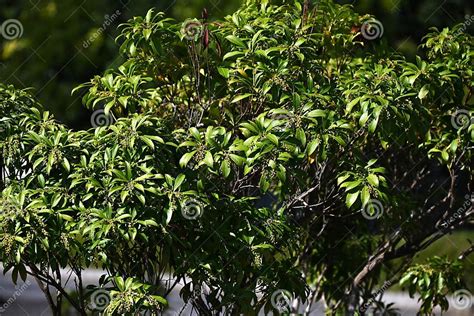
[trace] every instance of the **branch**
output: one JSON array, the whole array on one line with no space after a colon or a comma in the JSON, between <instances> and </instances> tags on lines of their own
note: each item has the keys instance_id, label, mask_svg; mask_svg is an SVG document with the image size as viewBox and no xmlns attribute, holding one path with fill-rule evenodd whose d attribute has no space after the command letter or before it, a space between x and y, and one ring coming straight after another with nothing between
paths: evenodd
<instances>
[{"instance_id":1,"label":"branch","mask_svg":"<svg viewBox=\"0 0 474 316\"><path fill-rule=\"evenodd\" d=\"M463 260L469 256L470 254L474 252L474 245L470 245L472 246L470 247L461 253L459 257L458 258L459 260Z\"/></svg>"},{"instance_id":2,"label":"branch","mask_svg":"<svg viewBox=\"0 0 474 316\"><path fill-rule=\"evenodd\" d=\"M32 272L31 275L37 274L35 275L40 276L42 277L44 281L58 290L70 303L76 310L81 311L81 308L62 287L62 286L55 281L51 276L43 274L35 265L31 264L28 265Z\"/></svg>"}]
</instances>

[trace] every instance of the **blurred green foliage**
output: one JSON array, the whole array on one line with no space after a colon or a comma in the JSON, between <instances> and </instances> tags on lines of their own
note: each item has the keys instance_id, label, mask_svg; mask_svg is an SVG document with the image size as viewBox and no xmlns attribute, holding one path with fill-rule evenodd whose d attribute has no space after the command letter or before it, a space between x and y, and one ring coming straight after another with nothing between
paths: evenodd
<instances>
[{"instance_id":1,"label":"blurred green foliage","mask_svg":"<svg viewBox=\"0 0 474 316\"><path fill-rule=\"evenodd\" d=\"M430 27L435 27L439 28L450 27L456 24L466 22L471 25L466 25L468 30L472 31L474 24L474 20L472 6L473 2L465 0L358 0L348 1L337 1L341 3L349 3L354 5L356 10L360 13L366 13L375 15L383 24L384 28L384 38L389 38L392 46L409 56L414 57L416 50L416 45L427 32Z\"/></svg>"},{"instance_id":2,"label":"blurred green foliage","mask_svg":"<svg viewBox=\"0 0 474 316\"><path fill-rule=\"evenodd\" d=\"M33 87L35 95L63 122L74 128L89 127L90 114L81 104L78 96L72 97L70 93L74 87L110 67L120 63L117 46L114 39L118 33L117 26L135 15L143 15L150 7L156 7L158 11L164 11L171 17L181 20L188 18L200 17L204 7L208 10L210 19L220 18L234 11L240 4L242 0L105 0L101 1L83 0L0 0L0 23L7 19L18 19L22 24L24 31L20 39L6 40L0 36L0 82L13 84L19 88ZM374 13L384 25L386 37L394 40L390 44L409 56L415 53L416 45L429 26L445 27L466 21L466 16L472 16L472 3L464 0L423 0L419 1L399 0L365 0L353 1L341 0L340 3L352 3L360 13ZM96 33L97 37L86 49L82 43ZM117 10L121 14L115 19L110 18ZM470 29L474 24L474 19L470 20Z\"/></svg>"},{"instance_id":3,"label":"blurred green foliage","mask_svg":"<svg viewBox=\"0 0 474 316\"><path fill-rule=\"evenodd\" d=\"M470 241L474 241L474 232L467 230L456 232L441 238L416 256L415 261L417 263L423 263L431 257L438 256L446 256L453 260L459 256L459 249L465 249L469 247ZM465 260L464 279L469 288L474 289L474 255L472 255Z\"/></svg>"},{"instance_id":4,"label":"blurred green foliage","mask_svg":"<svg viewBox=\"0 0 474 316\"><path fill-rule=\"evenodd\" d=\"M199 17L203 8L207 8L211 18L221 17L235 10L241 1L197 0L166 0L162 1L140 0L105 0L101 1L83 0L0 0L0 24L7 19L18 19L23 27L23 34L19 39L7 40L0 36L0 82L13 84L19 88L33 87L35 95L55 113L60 120L73 127L80 128L89 126L89 114L82 106L77 96L71 97L71 90L80 83L87 81L94 75L102 72L107 68L120 62L115 38L118 34L118 25L137 15L142 15L151 7L156 7L158 11L163 11L180 20L189 17ZM97 38L86 47L82 44L96 34Z\"/></svg>"}]
</instances>

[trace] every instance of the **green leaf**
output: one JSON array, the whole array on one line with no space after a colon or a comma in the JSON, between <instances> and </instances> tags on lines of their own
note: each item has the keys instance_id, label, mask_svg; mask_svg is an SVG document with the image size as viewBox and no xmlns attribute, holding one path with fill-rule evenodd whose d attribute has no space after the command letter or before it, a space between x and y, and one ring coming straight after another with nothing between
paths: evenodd
<instances>
[{"instance_id":1,"label":"green leaf","mask_svg":"<svg viewBox=\"0 0 474 316\"><path fill-rule=\"evenodd\" d=\"M18 270L21 278L23 282L25 282L27 278L27 271L24 265L22 264L21 263L18 267Z\"/></svg>"},{"instance_id":2,"label":"green leaf","mask_svg":"<svg viewBox=\"0 0 474 316\"><path fill-rule=\"evenodd\" d=\"M423 99L428 95L429 91L429 85L427 84L423 86L420 90L418 94L418 98L422 100Z\"/></svg>"},{"instance_id":3,"label":"green leaf","mask_svg":"<svg viewBox=\"0 0 474 316\"><path fill-rule=\"evenodd\" d=\"M174 206L175 205L171 204L170 205L166 210L166 218L165 222L167 226L171 221L174 210Z\"/></svg>"},{"instance_id":4,"label":"green leaf","mask_svg":"<svg viewBox=\"0 0 474 316\"><path fill-rule=\"evenodd\" d=\"M218 67L218 71L220 75L221 74L224 78L228 79L226 78L229 78L229 70L228 68Z\"/></svg>"},{"instance_id":5,"label":"green leaf","mask_svg":"<svg viewBox=\"0 0 474 316\"><path fill-rule=\"evenodd\" d=\"M360 126L364 126L369 118L369 116L368 112L364 112L360 117L359 120L359 124Z\"/></svg>"},{"instance_id":6,"label":"green leaf","mask_svg":"<svg viewBox=\"0 0 474 316\"><path fill-rule=\"evenodd\" d=\"M350 174L347 174L343 175L337 178L337 184L340 185L347 180L350 176Z\"/></svg>"},{"instance_id":7,"label":"green leaf","mask_svg":"<svg viewBox=\"0 0 474 316\"><path fill-rule=\"evenodd\" d=\"M33 170L36 170L39 165L43 162L45 158L43 157L41 157L36 160L35 161L33 164Z\"/></svg>"},{"instance_id":8,"label":"green leaf","mask_svg":"<svg viewBox=\"0 0 474 316\"><path fill-rule=\"evenodd\" d=\"M440 273L438 276L438 280L437 287L439 292L441 292L443 290L444 286L444 279L442 274Z\"/></svg>"},{"instance_id":9,"label":"green leaf","mask_svg":"<svg viewBox=\"0 0 474 316\"><path fill-rule=\"evenodd\" d=\"M245 53L240 51L234 51L230 52L224 55L223 60L225 60L232 57L242 55L246 54Z\"/></svg>"},{"instance_id":10,"label":"green leaf","mask_svg":"<svg viewBox=\"0 0 474 316\"><path fill-rule=\"evenodd\" d=\"M227 178L229 176L230 172L231 171L229 162L227 160L223 160L221 164L220 170L224 177Z\"/></svg>"},{"instance_id":11,"label":"green leaf","mask_svg":"<svg viewBox=\"0 0 474 316\"><path fill-rule=\"evenodd\" d=\"M179 174L176 178L174 183L173 190L175 191L179 188L180 188L185 179L185 175L183 174Z\"/></svg>"},{"instance_id":12,"label":"green leaf","mask_svg":"<svg viewBox=\"0 0 474 316\"><path fill-rule=\"evenodd\" d=\"M51 152L48 157L48 159L46 169L47 174L49 175L52 169L55 159L54 153L52 152Z\"/></svg>"},{"instance_id":13,"label":"green leaf","mask_svg":"<svg viewBox=\"0 0 474 316\"><path fill-rule=\"evenodd\" d=\"M156 295L152 295L151 297L158 302L163 305L166 306L168 305L168 301L164 298L160 296Z\"/></svg>"},{"instance_id":14,"label":"green leaf","mask_svg":"<svg viewBox=\"0 0 474 316\"><path fill-rule=\"evenodd\" d=\"M307 145L306 144L306 137L305 133L302 128L297 128L296 133L296 138L300 141L303 146Z\"/></svg>"},{"instance_id":15,"label":"green leaf","mask_svg":"<svg viewBox=\"0 0 474 316\"><path fill-rule=\"evenodd\" d=\"M354 193L350 193L346 195L346 206L349 208L355 203L360 193L360 191L358 191Z\"/></svg>"},{"instance_id":16,"label":"green leaf","mask_svg":"<svg viewBox=\"0 0 474 316\"><path fill-rule=\"evenodd\" d=\"M159 143L164 144L164 140L160 137L155 135L146 135L146 137L154 141Z\"/></svg>"},{"instance_id":17,"label":"green leaf","mask_svg":"<svg viewBox=\"0 0 474 316\"><path fill-rule=\"evenodd\" d=\"M270 186L270 184L265 175L266 174L262 174L261 178L260 176L259 186L261 191L263 192L267 192Z\"/></svg>"},{"instance_id":18,"label":"green leaf","mask_svg":"<svg viewBox=\"0 0 474 316\"><path fill-rule=\"evenodd\" d=\"M44 188L45 186L45 179L43 175L41 173L39 176L38 174L37 180L38 178L38 182L41 188Z\"/></svg>"},{"instance_id":19,"label":"green leaf","mask_svg":"<svg viewBox=\"0 0 474 316\"><path fill-rule=\"evenodd\" d=\"M122 191L120 195L121 199L121 201L123 204L125 200L128 196L129 194L129 191Z\"/></svg>"},{"instance_id":20,"label":"green leaf","mask_svg":"<svg viewBox=\"0 0 474 316\"><path fill-rule=\"evenodd\" d=\"M53 195L51 202L51 208L55 208L57 206L61 199L61 195L58 193L57 193Z\"/></svg>"},{"instance_id":21,"label":"green leaf","mask_svg":"<svg viewBox=\"0 0 474 316\"><path fill-rule=\"evenodd\" d=\"M241 166L245 163L247 159L234 154L230 154L229 156L231 160L239 166Z\"/></svg>"},{"instance_id":22,"label":"green leaf","mask_svg":"<svg viewBox=\"0 0 474 316\"><path fill-rule=\"evenodd\" d=\"M324 110L319 109L311 111L307 114L307 116L312 118L321 117L325 117L326 115L326 111Z\"/></svg>"},{"instance_id":23,"label":"green leaf","mask_svg":"<svg viewBox=\"0 0 474 316\"><path fill-rule=\"evenodd\" d=\"M225 37L228 40L232 43L243 48L246 48L246 46L244 42L241 39L234 35L229 35Z\"/></svg>"},{"instance_id":24,"label":"green leaf","mask_svg":"<svg viewBox=\"0 0 474 316\"><path fill-rule=\"evenodd\" d=\"M342 188L346 187L346 192L355 188L359 186L362 182L363 181L357 180L349 182L345 182L341 185L339 186Z\"/></svg>"},{"instance_id":25,"label":"green leaf","mask_svg":"<svg viewBox=\"0 0 474 316\"><path fill-rule=\"evenodd\" d=\"M251 247L253 248L251 249L274 249L274 246L273 246L269 244L259 244Z\"/></svg>"},{"instance_id":26,"label":"green leaf","mask_svg":"<svg viewBox=\"0 0 474 316\"><path fill-rule=\"evenodd\" d=\"M194 138L198 140L201 140L201 134L197 128L195 127L191 127L189 130L189 131Z\"/></svg>"},{"instance_id":27,"label":"green leaf","mask_svg":"<svg viewBox=\"0 0 474 316\"><path fill-rule=\"evenodd\" d=\"M370 199L370 192L368 187L366 186L364 186L361 192L361 200L363 208L365 206L366 206Z\"/></svg>"},{"instance_id":28,"label":"green leaf","mask_svg":"<svg viewBox=\"0 0 474 316\"><path fill-rule=\"evenodd\" d=\"M145 196L141 194L138 194L136 195L140 202L144 205L146 204L146 200Z\"/></svg>"},{"instance_id":29,"label":"green leaf","mask_svg":"<svg viewBox=\"0 0 474 316\"><path fill-rule=\"evenodd\" d=\"M64 214L58 214L58 216L66 221L70 222L74 221L74 218L72 216Z\"/></svg>"},{"instance_id":30,"label":"green leaf","mask_svg":"<svg viewBox=\"0 0 474 316\"><path fill-rule=\"evenodd\" d=\"M159 227L158 223L155 220L149 219L145 220L144 219L143 224L147 226L152 226Z\"/></svg>"},{"instance_id":31,"label":"green leaf","mask_svg":"<svg viewBox=\"0 0 474 316\"><path fill-rule=\"evenodd\" d=\"M378 123L378 119L373 119L369 124L369 125L368 129L370 133L373 133L376 129Z\"/></svg>"},{"instance_id":32,"label":"green leaf","mask_svg":"<svg viewBox=\"0 0 474 316\"><path fill-rule=\"evenodd\" d=\"M179 164L182 168L186 167L189 162L193 157L197 151L196 150L191 152L190 152L183 155L180 160L179 163Z\"/></svg>"},{"instance_id":33,"label":"green leaf","mask_svg":"<svg viewBox=\"0 0 474 316\"><path fill-rule=\"evenodd\" d=\"M214 161L212 153L208 151L207 150L205 156L204 160L203 160L206 165L212 168L214 163Z\"/></svg>"},{"instance_id":34,"label":"green leaf","mask_svg":"<svg viewBox=\"0 0 474 316\"><path fill-rule=\"evenodd\" d=\"M319 145L320 141L317 139L315 139L310 142L307 147L307 155L309 156L313 154Z\"/></svg>"},{"instance_id":35,"label":"green leaf","mask_svg":"<svg viewBox=\"0 0 474 316\"><path fill-rule=\"evenodd\" d=\"M444 149L441 153L441 155L442 159L446 162L449 161L449 157L450 159L448 152L445 150Z\"/></svg>"},{"instance_id":36,"label":"green leaf","mask_svg":"<svg viewBox=\"0 0 474 316\"><path fill-rule=\"evenodd\" d=\"M131 96L122 96L118 98L119 103L125 108L127 108L128 101L130 97ZM109 111L110 110L106 110L106 115L110 114L109 113ZM112 107L108 108L110 109Z\"/></svg>"},{"instance_id":37,"label":"green leaf","mask_svg":"<svg viewBox=\"0 0 474 316\"><path fill-rule=\"evenodd\" d=\"M267 134L266 137L269 140L274 144L277 145L279 144L279 140L277 136L273 134L269 133L271 134Z\"/></svg>"},{"instance_id":38,"label":"green leaf","mask_svg":"<svg viewBox=\"0 0 474 316\"><path fill-rule=\"evenodd\" d=\"M67 172L70 172L71 169L70 164L67 158L63 158L62 164L64 168L65 168Z\"/></svg>"},{"instance_id":39,"label":"green leaf","mask_svg":"<svg viewBox=\"0 0 474 316\"><path fill-rule=\"evenodd\" d=\"M125 284L123 278L119 276L115 276L117 277L114 277L115 283L117 284L117 288L121 291L124 291L125 289Z\"/></svg>"},{"instance_id":40,"label":"green leaf","mask_svg":"<svg viewBox=\"0 0 474 316\"><path fill-rule=\"evenodd\" d=\"M154 144L152 140L145 136L140 136L140 139L149 147L153 150L155 149L155 148Z\"/></svg>"},{"instance_id":41,"label":"green leaf","mask_svg":"<svg viewBox=\"0 0 474 316\"><path fill-rule=\"evenodd\" d=\"M351 112L353 107L359 102L361 98L359 97L357 98L356 98L351 101L346 105L346 109L345 110L346 114L350 113Z\"/></svg>"},{"instance_id":42,"label":"green leaf","mask_svg":"<svg viewBox=\"0 0 474 316\"><path fill-rule=\"evenodd\" d=\"M408 282L413 274L411 272L406 274L400 279L399 284L402 285L403 285Z\"/></svg>"},{"instance_id":43,"label":"green leaf","mask_svg":"<svg viewBox=\"0 0 474 316\"><path fill-rule=\"evenodd\" d=\"M377 187L379 186L379 180L377 176L378 175L373 174L369 174L367 177L367 180L372 186Z\"/></svg>"},{"instance_id":44,"label":"green leaf","mask_svg":"<svg viewBox=\"0 0 474 316\"><path fill-rule=\"evenodd\" d=\"M136 47L134 43L132 42L129 48L129 52L131 56L134 56L136 52Z\"/></svg>"},{"instance_id":45,"label":"green leaf","mask_svg":"<svg viewBox=\"0 0 474 316\"><path fill-rule=\"evenodd\" d=\"M450 150L453 154L456 153L457 147L458 149L459 139L454 139L456 140L453 140L449 146Z\"/></svg>"},{"instance_id":46,"label":"green leaf","mask_svg":"<svg viewBox=\"0 0 474 316\"><path fill-rule=\"evenodd\" d=\"M231 103L235 103L240 101L253 95L249 93L247 93L242 95L237 95L232 101Z\"/></svg>"}]
</instances>

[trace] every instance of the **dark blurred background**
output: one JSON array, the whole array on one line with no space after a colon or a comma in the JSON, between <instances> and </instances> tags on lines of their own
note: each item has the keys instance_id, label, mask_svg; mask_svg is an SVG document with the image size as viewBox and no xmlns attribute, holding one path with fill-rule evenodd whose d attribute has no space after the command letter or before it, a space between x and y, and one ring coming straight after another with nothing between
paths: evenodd
<instances>
[{"instance_id":1,"label":"dark blurred background","mask_svg":"<svg viewBox=\"0 0 474 316\"><path fill-rule=\"evenodd\" d=\"M75 129L90 127L89 118L91 113L83 108L78 95L71 96L71 90L76 86L103 72L106 68L119 64L118 48L113 39L118 35L117 26L135 15L144 15L149 8L153 7L178 20L200 16L202 9L207 8L212 19L221 18L237 9L244 0L49 0L0 0L0 24L9 19L17 19L21 24L23 32L20 38L8 39L0 36L0 82L13 84L19 88L32 87L34 93L45 107L55 114L60 121ZM472 1L464 0L373 0L345 1L336 2L353 4L358 12L375 14L383 24L385 30L384 37L396 49L413 58L417 43L430 26L444 27L468 21L466 17L472 16ZM98 37L85 46L84 42L94 34ZM474 18L471 18L469 23L474 26Z\"/></svg>"}]
</instances>

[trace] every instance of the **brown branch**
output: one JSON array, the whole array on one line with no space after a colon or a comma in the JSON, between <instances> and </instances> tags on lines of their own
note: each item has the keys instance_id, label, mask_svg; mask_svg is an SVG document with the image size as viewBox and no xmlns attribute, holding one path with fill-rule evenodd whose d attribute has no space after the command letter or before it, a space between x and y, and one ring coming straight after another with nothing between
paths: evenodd
<instances>
[{"instance_id":1,"label":"brown branch","mask_svg":"<svg viewBox=\"0 0 474 316\"><path fill-rule=\"evenodd\" d=\"M45 296L52 311L54 312L56 309L56 305L55 305L52 297L47 285L44 284L42 279L38 276L35 274L28 271L26 273L32 275L35 279L39 287Z\"/></svg>"},{"instance_id":2,"label":"brown branch","mask_svg":"<svg viewBox=\"0 0 474 316\"><path fill-rule=\"evenodd\" d=\"M470 247L461 253L458 258L459 260L463 260L469 256L470 254L474 252L474 245L470 245L472 246Z\"/></svg>"},{"instance_id":3,"label":"brown branch","mask_svg":"<svg viewBox=\"0 0 474 316\"><path fill-rule=\"evenodd\" d=\"M28 265L28 266L34 274L29 273L32 275L36 274L38 276L42 277L44 281L45 281L50 285L57 289L70 303L77 311L82 311L80 305L78 305L76 301L72 299L72 297L63 289L61 285L56 282L51 276L43 274L35 265L31 264Z\"/></svg>"}]
</instances>

